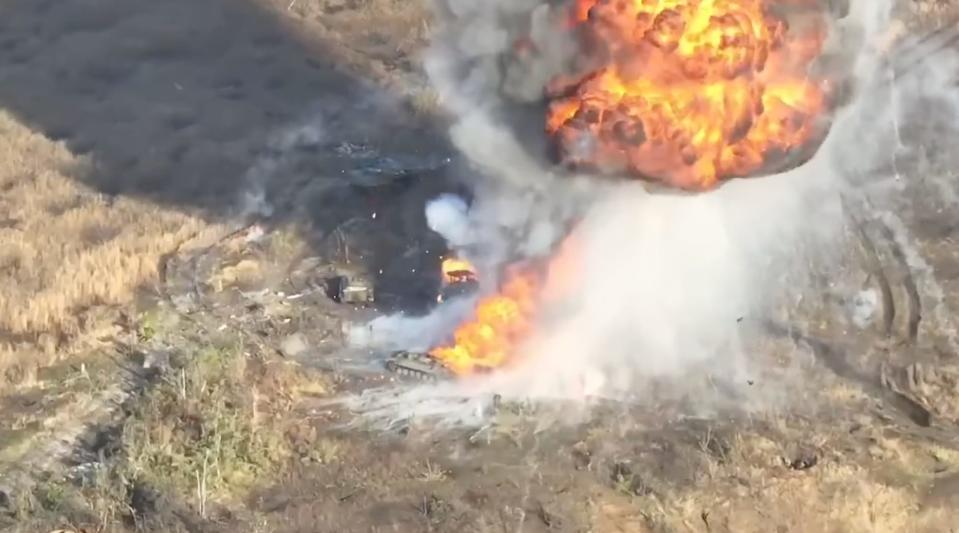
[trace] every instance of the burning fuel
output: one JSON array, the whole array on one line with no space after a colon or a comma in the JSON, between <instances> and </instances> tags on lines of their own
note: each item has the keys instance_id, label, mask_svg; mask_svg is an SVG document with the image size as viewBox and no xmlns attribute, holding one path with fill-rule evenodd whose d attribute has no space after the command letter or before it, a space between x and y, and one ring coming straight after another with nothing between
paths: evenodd
<instances>
[{"instance_id":1,"label":"burning fuel","mask_svg":"<svg viewBox=\"0 0 959 533\"><path fill-rule=\"evenodd\" d=\"M787 154L819 141L823 133L820 120L827 106L827 82L810 77L810 65L819 56L825 36L825 20L815 1L791 0L576 0L568 23L594 67L575 77L557 76L546 89L551 101L545 126L563 162L571 166L626 173L679 188L698 190L713 188L720 180L766 171Z\"/></svg>"},{"instance_id":2,"label":"burning fuel","mask_svg":"<svg viewBox=\"0 0 959 533\"><path fill-rule=\"evenodd\" d=\"M441 303L457 297L473 294L479 287L479 282L474 267L468 261L453 257L444 259L441 266L442 274L442 286L440 292L437 297L437 302Z\"/></svg>"},{"instance_id":3,"label":"burning fuel","mask_svg":"<svg viewBox=\"0 0 959 533\"><path fill-rule=\"evenodd\" d=\"M468 261L453 257L443 259L442 266L441 264L444 285L474 281L476 278L476 273L474 267Z\"/></svg>"},{"instance_id":4,"label":"burning fuel","mask_svg":"<svg viewBox=\"0 0 959 533\"><path fill-rule=\"evenodd\" d=\"M519 343L531 330L533 316L536 308L537 280L535 274L515 267L507 276L506 280L499 292L480 299L471 318L456 329L452 343L435 348L429 354L453 372L460 375L497 368L507 363Z\"/></svg>"},{"instance_id":5,"label":"burning fuel","mask_svg":"<svg viewBox=\"0 0 959 533\"><path fill-rule=\"evenodd\" d=\"M427 353L412 352L403 350L393 353L386 363L387 369L397 374L432 380L453 375L463 375L492 370L508 363L518 344L530 330L538 287L537 278L531 270L515 267L507 273L506 281L500 291L479 300L471 318L457 328L450 343L435 348ZM472 264L465 260L449 256L442 263L443 286L437 301L441 303L459 295L470 293L478 289L477 275Z\"/></svg>"}]
</instances>

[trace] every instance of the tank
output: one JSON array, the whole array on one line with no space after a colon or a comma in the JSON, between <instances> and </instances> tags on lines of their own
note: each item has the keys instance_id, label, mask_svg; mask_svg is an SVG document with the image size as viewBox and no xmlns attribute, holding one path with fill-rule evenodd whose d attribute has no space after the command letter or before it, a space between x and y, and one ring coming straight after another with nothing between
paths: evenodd
<instances>
[{"instance_id":1,"label":"tank","mask_svg":"<svg viewBox=\"0 0 959 533\"><path fill-rule=\"evenodd\" d=\"M452 373L430 354L422 352L396 351L391 354L385 365L387 370L401 376L405 376L428 381L436 381L440 379L448 379L453 377Z\"/></svg>"}]
</instances>

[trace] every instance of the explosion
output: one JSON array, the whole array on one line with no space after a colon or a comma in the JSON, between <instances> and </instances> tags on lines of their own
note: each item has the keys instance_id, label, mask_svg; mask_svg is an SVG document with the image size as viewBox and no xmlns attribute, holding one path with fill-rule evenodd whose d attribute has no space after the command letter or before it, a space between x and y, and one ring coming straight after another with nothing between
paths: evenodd
<instances>
[{"instance_id":1,"label":"explosion","mask_svg":"<svg viewBox=\"0 0 959 533\"><path fill-rule=\"evenodd\" d=\"M747 175L814 140L827 102L826 84L808 78L809 65L819 56L824 37L822 12L801 9L808 0L781 0L774 6L767 0L576 0L569 15L569 28L577 34L594 67L576 79L555 78L546 91L553 98L546 119L546 129L556 143L564 163L602 170L626 170L637 176L684 189L705 190L730 177ZM479 300L473 317L456 330L451 343L431 350L430 355L458 375L501 367L517 356L518 346L530 335L534 317L557 292L570 291L568 268L575 263L572 238L567 238L558 255L550 260L545 278L527 267L510 269L499 292ZM464 276L475 276L471 264L448 258L443 265L444 283L449 284ZM787 29L786 16L797 25Z\"/></svg>"},{"instance_id":2,"label":"explosion","mask_svg":"<svg viewBox=\"0 0 959 533\"><path fill-rule=\"evenodd\" d=\"M499 292L482 298L477 304L473 317L455 330L452 344L433 349L430 355L456 374L462 375L494 369L505 365L516 358L519 346L532 331L533 322L540 317L540 310L553 307L561 307L563 301L577 290L577 282L582 276L578 254L582 253L578 236L573 232L560 244L555 254L543 264L534 261L515 265L506 269L502 286ZM465 265L471 267L469 263L456 259L448 259L443 261L443 274L447 276L447 267Z\"/></svg>"},{"instance_id":3,"label":"explosion","mask_svg":"<svg viewBox=\"0 0 959 533\"><path fill-rule=\"evenodd\" d=\"M827 81L810 79L809 68L820 53L824 37L824 15L807 0L576 0L569 20L591 65L582 76L554 78L546 92L551 101L545 126L564 164L610 172L625 172L674 187L696 190L710 189L725 179L757 173L781 162L786 154L808 146L822 134L820 119L827 104Z\"/></svg>"},{"instance_id":4,"label":"explosion","mask_svg":"<svg viewBox=\"0 0 959 533\"><path fill-rule=\"evenodd\" d=\"M473 318L456 328L453 344L433 349L430 354L454 373L462 375L497 368L507 362L519 343L531 330L532 318L537 307L537 296L539 285L537 277L531 270L515 267L507 275L506 280L498 293L484 297L477 304Z\"/></svg>"}]
</instances>

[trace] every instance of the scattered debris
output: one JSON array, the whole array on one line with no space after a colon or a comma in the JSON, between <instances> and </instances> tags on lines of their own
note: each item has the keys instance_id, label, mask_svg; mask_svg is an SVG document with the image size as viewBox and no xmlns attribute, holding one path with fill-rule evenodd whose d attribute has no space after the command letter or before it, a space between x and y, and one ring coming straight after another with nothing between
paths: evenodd
<instances>
[{"instance_id":1,"label":"scattered debris","mask_svg":"<svg viewBox=\"0 0 959 533\"><path fill-rule=\"evenodd\" d=\"M561 529L564 521L556 514L548 510L542 502L538 502L536 509L536 516L541 520L543 524L552 529Z\"/></svg>"},{"instance_id":2,"label":"scattered debris","mask_svg":"<svg viewBox=\"0 0 959 533\"><path fill-rule=\"evenodd\" d=\"M621 492L636 496L645 496L651 494L652 490L639 475L635 474L631 464L625 461L619 461L613 464L611 475L612 480L616 488Z\"/></svg>"},{"instance_id":3,"label":"scattered debris","mask_svg":"<svg viewBox=\"0 0 959 533\"><path fill-rule=\"evenodd\" d=\"M171 355L169 351L152 349L146 351L143 355L142 369L149 375L155 375L162 374L171 368Z\"/></svg>"},{"instance_id":4,"label":"scattered debris","mask_svg":"<svg viewBox=\"0 0 959 533\"><path fill-rule=\"evenodd\" d=\"M864 329L872 325L880 307L879 293L873 289L867 289L856 294L852 300L849 311L853 324L860 329Z\"/></svg>"},{"instance_id":5,"label":"scattered debris","mask_svg":"<svg viewBox=\"0 0 959 533\"><path fill-rule=\"evenodd\" d=\"M818 464L818 456L809 452L803 452L794 459L790 461L788 465L790 469L799 471L811 469Z\"/></svg>"},{"instance_id":6,"label":"scattered debris","mask_svg":"<svg viewBox=\"0 0 959 533\"><path fill-rule=\"evenodd\" d=\"M280 344L280 350L283 355L291 358L299 356L308 350L309 346L304 336L300 333L294 333L284 338Z\"/></svg>"},{"instance_id":7,"label":"scattered debris","mask_svg":"<svg viewBox=\"0 0 959 533\"><path fill-rule=\"evenodd\" d=\"M592 455L587 444L582 441L575 443L572 449L572 454L577 470L589 470L592 462Z\"/></svg>"}]
</instances>

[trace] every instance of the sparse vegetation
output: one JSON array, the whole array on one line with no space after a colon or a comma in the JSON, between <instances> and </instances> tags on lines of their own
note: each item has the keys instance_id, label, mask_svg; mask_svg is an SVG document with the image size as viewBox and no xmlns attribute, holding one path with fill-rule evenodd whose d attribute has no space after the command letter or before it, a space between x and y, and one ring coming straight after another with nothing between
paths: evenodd
<instances>
[{"instance_id":1,"label":"sparse vegetation","mask_svg":"<svg viewBox=\"0 0 959 533\"><path fill-rule=\"evenodd\" d=\"M287 460L291 452L279 426L280 420L273 416L256 416L256 401L245 374L249 371L247 359L238 347L231 349L204 348L186 367L165 376L162 384L149 391L130 416L123 432L123 449L129 471L126 476L183 493L201 486L203 494L229 496L228 491L244 490L260 475Z\"/></svg>"},{"instance_id":2,"label":"sparse vegetation","mask_svg":"<svg viewBox=\"0 0 959 533\"><path fill-rule=\"evenodd\" d=\"M415 114L426 117L436 115L441 108L441 104L439 95L433 88L424 88L415 90L410 98L410 104Z\"/></svg>"},{"instance_id":3,"label":"sparse vegetation","mask_svg":"<svg viewBox=\"0 0 959 533\"><path fill-rule=\"evenodd\" d=\"M341 445L330 438L317 439L315 429L304 428L292 409L301 398L325 394L330 389L322 378L293 365L249 356L238 343L225 347L203 346L190 356L186 364L158 376L156 384L133 403L120 428L115 452L89 474L77 479L57 478L37 485L28 499L18 505L21 519L32 519L43 524L66 517L75 522L115 528L149 518L150 513L164 513L153 500L162 494L171 495L163 504L175 510L181 506L204 520L214 508L239 508L250 489L266 479L274 479L293 465L305 463L329 464L336 461Z\"/></svg>"},{"instance_id":4,"label":"sparse vegetation","mask_svg":"<svg viewBox=\"0 0 959 533\"><path fill-rule=\"evenodd\" d=\"M429 460L427 460L420 473L417 478L425 482L435 482L444 480L448 477L448 472L440 466L433 463Z\"/></svg>"}]
</instances>

